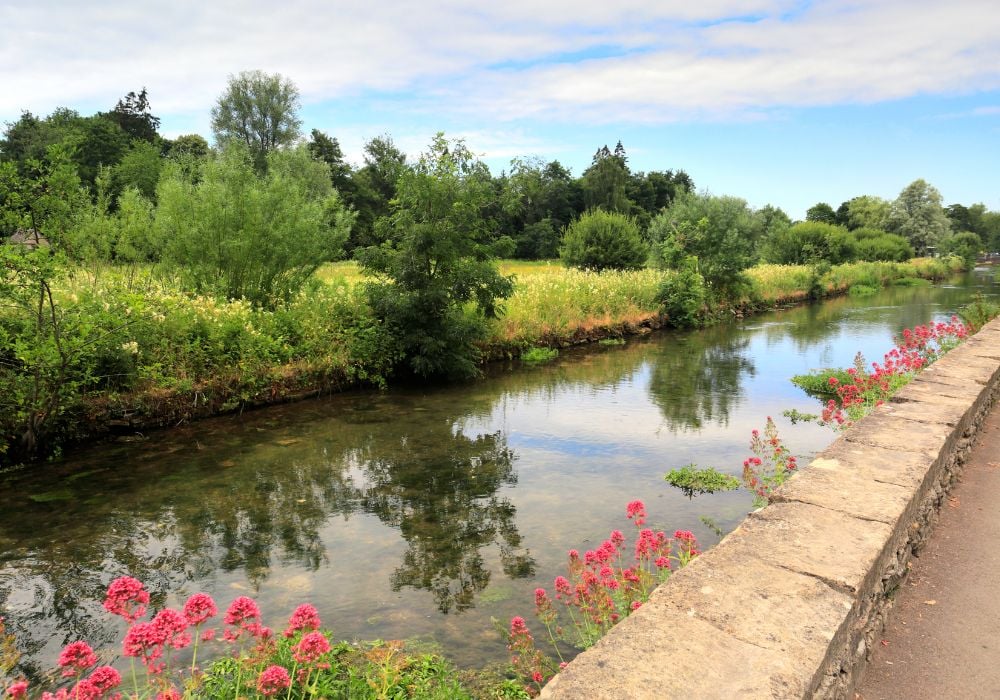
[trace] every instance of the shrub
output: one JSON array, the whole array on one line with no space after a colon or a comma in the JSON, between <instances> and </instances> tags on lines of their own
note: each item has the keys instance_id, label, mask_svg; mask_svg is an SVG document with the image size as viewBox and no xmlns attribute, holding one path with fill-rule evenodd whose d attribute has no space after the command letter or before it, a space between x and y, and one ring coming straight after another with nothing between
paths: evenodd
<instances>
[{"instance_id":1,"label":"shrub","mask_svg":"<svg viewBox=\"0 0 1000 700\"><path fill-rule=\"evenodd\" d=\"M196 291L219 294L229 299L245 298L258 305L269 306L292 297L320 265L339 256L354 219L332 189L327 166L312 159L304 148L269 154L267 174L258 174L247 151L232 145L202 167L200 182L194 182L177 166L169 167L159 186L155 221L160 238L166 243L165 256Z\"/></svg>"},{"instance_id":2,"label":"shrub","mask_svg":"<svg viewBox=\"0 0 1000 700\"><path fill-rule=\"evenodd\" d=\"M857 259L868 261L884 261L903 262L913 257L914 253L913 248L904 237L876 229L866 228L859 228L852 232L857 240L856 249Z\"/></svg>"},{"instance_id":3,"label":"shrub","mask_svg":"<svg viewBox=\"0 0 1000 700\"><path fill-rule=\"evenodd\" d=\"M939 243L938 250L940 254L957 256L963 259L967 267L972 267L983 248L983 241L977 234L965 231L953 234L942 239Z\"/></svg>"},{"instance_id":4,"label":"shrub","mask_svg":"<svg viewBox=\"0 0 1000 700\"><path fill-rule=\"evenodd\" d=\"M638 269L644 266L648 253L640 233L639 227L634 218L622 214L607 212L600 209L593 209L586 212L568 226L564 234L560 256L567 266L600 271L611 269L626 270Z\"/></svg>"},{"instance_id":5,"label":"shrub","mask_svg":"<svg viewBox=\"0 0 1000 700\"><path fill-rule=\"evenodd\" d=\"M681 468L672 470L665 475L665 480L672 486L681 490L690 498L697 494L709 494L721 491L728 491L738 489L741 481L730 475L724 474L711 467L700 469L692 463Z\"/></svg>"},{"instance_id":6,"label":"shrub","mask_svg":"<svg viewBox=\"0 0 1000 700\"><path fill-rule=\"evenodd\" d=\"M660 288L659 300L672 325L679 328L691 328L700 325L703 319L708 298L705 280L695 267L694 259L690 259L686 265L675 274L666 277Z\"/></svg>"},{"instance_id":7,"label":"shrub","mask_svg":"<svg viewBox=\"0 0 1000 700\"><path fill-rule=\"evenodd\" d=\"M783 230L779 229L770 235L764 244L764 258L770 262L781 264L814 264L820 262L839 264L852 261L856 255L856 239L843 227L816 221L805 221Z\"/></svg>"}]
</instances>

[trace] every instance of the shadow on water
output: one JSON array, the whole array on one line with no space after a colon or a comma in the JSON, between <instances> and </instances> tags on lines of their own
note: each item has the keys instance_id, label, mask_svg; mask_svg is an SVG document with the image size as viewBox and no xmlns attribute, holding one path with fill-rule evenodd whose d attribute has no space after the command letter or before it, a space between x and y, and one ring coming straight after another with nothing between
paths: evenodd
<instances>
[{"instance_id":1,"label":"shadow on water","mask_svg":"<svg viewBox=\"0 0 1000 700\"><path fill-rule=\"evenodd\" d=\"M494 367L483 380L468 385L349 394L212 420L152 435L141 442L93 446L64 461L0 476L0 611L17 637L25 671L34 677L53 665L63 643L87 638L113 657L123 630L100 608L107 582L127 572L147 583L155 606L176 605L193 592L207 590L223 605L239 594L255 595L274 626L303 600L315 604L334 633L345 638L424 637L438 642L462 665L500 659L506 654L488 619L531 612L533 589L563 572L566 549L594 547L612 528L624 528L623 505L634 498L645 499L655 528L691 530L709 544L716 539L703 515L727 532L743 518L752 499L742 491L688 499L662 482L665 471L692 461L738 475L751 430L774 414L790 448L802 457L816 452L834 437L816 425L792 427L779 418L782 409L814 410L816 404L787 381L791 375L822 365L849 364L856 350L878 360L900 329L946 315L990 284L974 277L962 285L891 289L868 299L841 298L690 333L665 332L617 347L563 353L555 363L514 372Z\"/></svg>"}]
</instances>

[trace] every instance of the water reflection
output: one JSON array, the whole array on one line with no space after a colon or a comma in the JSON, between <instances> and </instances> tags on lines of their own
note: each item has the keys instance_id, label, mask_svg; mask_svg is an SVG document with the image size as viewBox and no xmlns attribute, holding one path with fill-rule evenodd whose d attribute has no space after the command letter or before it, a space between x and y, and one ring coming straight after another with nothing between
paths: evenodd
<instances>
[{"instance_id":1,"label":"water reflection","mask_svg":"<svg viewBox=\"0 0 1000 700\"><path fill-rule=\"evenodd\" d=\"M727 426L732 408L741 400L743 377L755 375L755 365L747 353L751 339L741 335L734 326L717 326L696 334L674 335L668 351L659 355L653 367L649 384L650 396L659 408L669 429L674 432L700 430L707 422Z\"/></svg>"}]
</instances>

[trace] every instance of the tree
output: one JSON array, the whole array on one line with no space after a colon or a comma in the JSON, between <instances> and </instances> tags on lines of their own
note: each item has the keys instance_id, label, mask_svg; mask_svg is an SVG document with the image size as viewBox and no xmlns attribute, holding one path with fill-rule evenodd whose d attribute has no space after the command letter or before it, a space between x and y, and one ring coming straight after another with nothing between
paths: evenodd
<instances>
[{"instance_id":1,"label":"tree","mask_svg":"<svg viewBox=\"0 0 1000 700\"><path fill-rule=\"evenodd\" d=\"M116 197L128 187L137 188L144 197L153 201L163 162L158 146L146 141L134 141L132 145L112 171L112 187Z\"/></svg>"},{"instance_id":2,"label":"tree","mask_svg":"<svg viewBox=\"0 0 1000 700\"><path fill-rule=\"evenodd\" d=\"M893 203L886 227L889 232L901 235L909 241L918 255L924 255L951 231L950 223L941 205L942 199L940 192L921 178L907 185Z\"/></svg>"},{"instance_id":3,"label":"tree","mask_svg":"<svg viewBox=\"0 0 1000 700\"><path fill-rule=\"evenodd\" d=\"M614 151L610 151L606 145L599 149L593 157L592 164L583 174L582 179L585 202L588 209L600 208L606 211L629 214L632 204L625 192L630 175L624 148L619 140Z\"/></svg>"},{"instance_id":4,"label":"tree","mask_svg":"<svg viewBox=\"0 0 1000 700\"><path fill-rule=\"evenodd\" d=\"M866 228L859 228L851 232L857 241L856 246L857 259L868 261L886 261L903 262L913 257L914 253L913 248L906 239L901 236L876 229Z\"/></svg>"},{"instance_id":5,"label":"tree","mask_svg":"<svg viewBox=\"0 0 1000 700\"><path fill-rule=\"evenodd\" d=\"M209 144L203 137L197 134L186 134L178 137L170 144L169 155L173 157L189 157L197 159L203 158L207 156L209 152Z\"/></svg>"},{"instance_id":6,"label":"tree","mask_svg":"<svg viewBox=\"0 0 1000 700\"><path fill-rule=\"evenodd\" d=\"M379 235L386 243L359 251L358 256L364 270L382 278L366 286L371 308L398 345L412 372L421 376L442 375L466 378L478 372L479 351L474 343L486 335L486 319L495 318L501 311L500 302L513 292L512 279L499 275L488 240L490 231L482 210L490 204L491 190L488 169L472 155L462 141L448 141L440 132L416 165L401 172L391 215L378 220Z\"/></svg>"},{"instance_id":7,"label":"tree","mask_svg":"<svg viewBox=\"0 0 1000 700\"><path fill-rule=\"evenodd\" d=\"M259 70L245 71L230 77L226 90L218 99L211 112L211 126L216 140L220 145L232 141L237 141L245 145L251 154L258 169L265 168L267 154L280 147L293 145L300 135L301 121L298 116L300 101L298 89L291 80L278 74L268 74Z\"/></svg>"},{"instance_id":8,"label":"tree","mask_svg":"<svg viewBox=\"0 0 1000 700\"><path fill-rule=\"evenodd\" d=\"M353 172L350 164L345 161L341 147L338 140L317 129L313 129L309 140L306 146L313 158L326 163L330 170L331 176L331 183L346 203L350 204L356 187L352 179Z\"/></svg>"},{"instance_id":9,"label":"tree","mask_svg":"<svg viewBox=\"0 0 1000 700\"><path fill-rule=\"evenodd\" d=\"M849 200L847 204L847 226L849 230L861 228L868 228L880 230L885 230L891 210L892 204L886 200L875 196L863 195Z\"/></svg>"},{"instance_id":10,"label":"tree","mask_svg":"<svg viewBox=\"0 0 1000 700\"><path fill-rule=\"evenodd\" d=\"M638 225L634 218L618 213L605 211L601 209L592 209L568 226L564 234L560 255L565 265L599 271L610 269L638 269L644 266L648 255L648 249L641 237Z\"/></svg>"},{"instance_id":11,"label":"tree","mask_svg":"<svg viewBox=\"0 0 1000 700\"><path fill-rule=\"evenodd\" d=\"M102 115L115 123L132 139L153 143L158 138L159 118L151 114L146 87L143 87L137 95L133 90L119 101L111 112Z\"/></svg>"},{"instance_id":12,"label":"tree","mask_svg":"<svg viewBox=\"0 0 1000 700\"><path fill-rule=\"evenodd\" d=\"M242 298L267 307L294 295L321 264L339 257L353 217L346 211L331 186L327 167L311 158L304 147L268 154L266 173L259 172L245 146L235 142L204 164L199 182L192 182L179 164L169 163L157 191L158 203L155 216L156 233L165 243L165 257L197 290L217 293L231 299Z\"/></svg>"},{"instance_id":13,"label":"tree","mask_svg":"<svg viewBox=\"0 0 1000 700\"><path fill-rule=\"evenodd\" d=\"M975 264L976 260L983 248L983 242L978 235L970 231L964 231L946 236L940 240L939 251L942 255L955 255L962 258L970 269Z\"/></svg>"},{"instance_id":14,"label":"tree","mask_svg":"<svg viewBox=\"0 0 1000 700\"><path fill-rule=\"evenodd\" d=\"M350 247L355 248L378 244L382 242L375 229L375 222L380 218L390 214L390 202L395 198L397 182L406 168L406 154L396 147L390 135L384 134L367 141L364 146L364 158L365 164L355 175L353 179L355 187L354 203L358 216L351 236Z\"/></svg>"},{"instance_id":15,"label":"tree","mask_svg":"<svg viewBox=\"0 0 1000 700\"><path fill-rule=\"evenodd\" d=\"M678 196L674 203L651 221L649 233L657 248L656 257L660 265L672 269L686 269L694 257L695 270L704 278L712 293L726 297L737 296L743 292L747 282L741 272L756 262L758 242L764 233L764 221L751 210L744 199L728 196L715 196L705 193L687 193Z\"/></svg>"},{"instance_id":16,"label":"tree","mask_svg":"<svg viewBox=\"0 0 1000 700\"><path fill-rule=\"evenodd\" d=\"M834 225L838 224L837 215L832 206L824 202L819 202L808 209L806 215L806 221L819 222Z\"/></svg>"}]
</instances>

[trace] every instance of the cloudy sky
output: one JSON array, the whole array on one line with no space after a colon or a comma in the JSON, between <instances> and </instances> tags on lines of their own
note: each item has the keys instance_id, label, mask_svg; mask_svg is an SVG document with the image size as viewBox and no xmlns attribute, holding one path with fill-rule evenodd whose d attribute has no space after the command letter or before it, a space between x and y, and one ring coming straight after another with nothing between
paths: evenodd
<instances>
[{"instance_id":1,"label":"cloudy sky","mask_svg":"<svg viewBox=\"0 0 1000 700\"><path fill-rule=\"evenodd\" d=\"M349 0L106 2L0 0L0 121L15 120L23 109L42 115L61 105L86 113L110 109L125 92L146 87L166 136L195 132L210 137L209 110L231 74L254 68L291 77L302 93L304 123L339 138L349 157L358 161L364 140L387 131L407 151L416 155L438 129L462 138L498 172L516 155L558 159L579 174L599 146L623 141L633 170L685 169L702 189L745 197L754 205L777 204L798 218L817 200L834 204L862 193L893 198L907 183L921 176L940 188L947 202L981 202L1000 210L1000 9L995 0L699 0L555 0L457 1Z\"/></svg>"}]
</instances>

